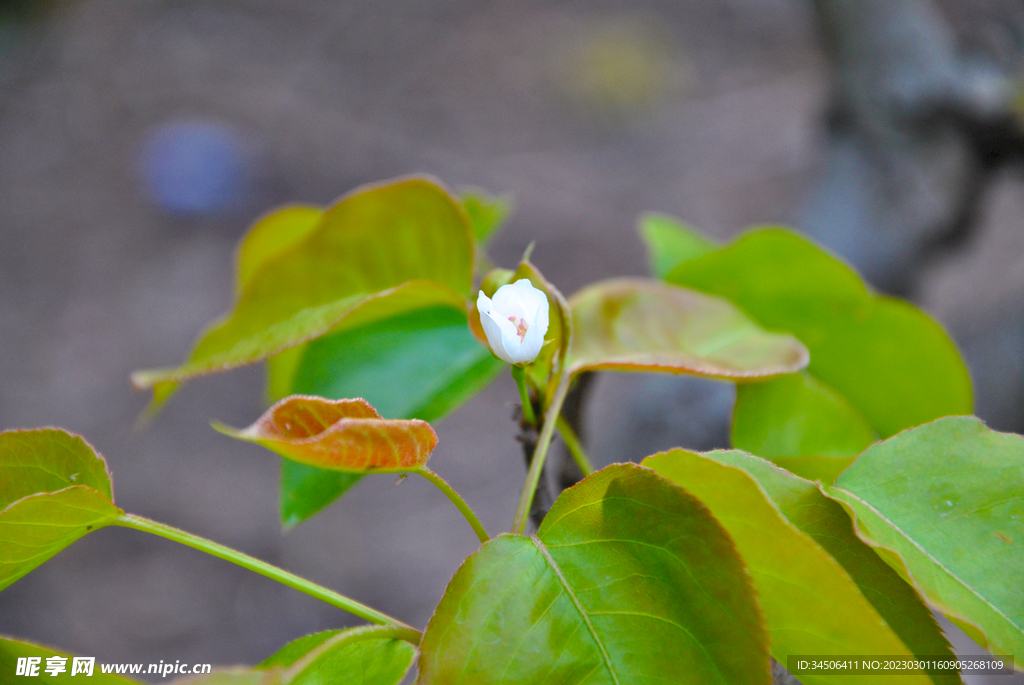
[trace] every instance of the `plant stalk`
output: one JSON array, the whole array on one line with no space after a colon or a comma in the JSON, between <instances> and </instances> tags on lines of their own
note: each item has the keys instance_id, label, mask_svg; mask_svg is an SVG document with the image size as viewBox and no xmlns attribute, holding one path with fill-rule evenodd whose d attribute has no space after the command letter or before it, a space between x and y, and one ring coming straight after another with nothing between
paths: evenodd
<instances>
[{"instance_id":1,"label":"plant stalk","mask_svg":"<svg viewBox=\"0 0 1024 685\"><path fill-rule=\"evenodd\" d=\"M366 620L379 625L395 626L419 635L419 631L407 624L351 599L284 570L238 551L174 527L132 514L123 514L115 521L115 525L131 528L163 537L223 559L272 579ZM402 639L407 639L411 634L407 633Z\"/></svg>"},{"instance_id":2,"label":"plant stalk","mask_svg":"<svg viewBox=\"0 0 1024 685\"><path fill-rule=\"evenodd\" d=\"M522 404L523 419L526 424L533 426L537 426L537 421L526 383L526 372L524 367L516 365L510 366L511 374L517 385L519 391Z\"/></svg>"},{"instance_id":3,"label":"plant stalk","mask_svg":"<svg viewBox=\"0 0 1024 685\"><path fill-rule=\"evenodd\" d=\"M424 465L415 471L436 486L459 509L473 529L482 543L488 542L491 538L471 508L453 488L440 476Z\"/></svg>"},{"instance_id":4,"label":"plant stalk","mask_svg":"<svg viewBox=\"0 0 1024 685\"><path fill-rule=\"evenodd\" d=\"M560 414L557 419L556 425L569 453L582 473L584 477L591 475L594 471L594 467L588 458L581 442L573 429L566 419Z\"/></svg>"},{"instance_id":5,"label":"plant stalk","mask_svg":"<svg viewBox=\"0 0 1024 685\"><path fill-rule=\"evenodd\" d=\"M574 376L572 385L564 403L560 416L572 430L580 444L584 444L584 434L585 424L583 416L586 402L596 376L594 372L583 372ZM562 459L557 475L557 484L559 492L563 491L579 482L585 475L574 459Z\"/></svg>"},{"instance_id":6,"label":"plant stalk","mask_svg":"<svg viewBox=\"0 0 1024 685\"><path fill-rule=\"evenodd\" d=\"M538 485L560 412L570 386L570 378L568 373L563 371L551 403L546 412L542 428L521 495L516 515L511 533L520 534L524 532L535 494Z\"/></svg>"}]
</instances>

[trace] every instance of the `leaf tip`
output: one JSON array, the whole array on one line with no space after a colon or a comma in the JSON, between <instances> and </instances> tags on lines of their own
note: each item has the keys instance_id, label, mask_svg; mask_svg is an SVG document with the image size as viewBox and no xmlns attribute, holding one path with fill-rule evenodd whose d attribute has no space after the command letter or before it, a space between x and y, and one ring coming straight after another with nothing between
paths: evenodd
<instances>
[{"instance_id":1,"label":"leaf tip","mask_svg":"<svg viewBox=\"0 0 1024 685\"><path fill-rule=\"evenodd\" d=\"M215 419L210 421L210 426L216 431L226 436L238 439L244 439L243 435L245 431L244 429L237 429L226 424L218 420Z\"/></svg>"}]
</instances>

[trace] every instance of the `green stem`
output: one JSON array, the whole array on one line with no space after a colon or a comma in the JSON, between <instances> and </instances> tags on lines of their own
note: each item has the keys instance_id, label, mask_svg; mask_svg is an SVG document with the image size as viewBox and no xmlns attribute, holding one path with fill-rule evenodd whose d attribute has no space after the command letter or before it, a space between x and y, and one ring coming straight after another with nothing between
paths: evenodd
<instances>
[{"instance_id":1,"label":"green stem","mask_svg":"<svg viewBox=\"0 0 1024 685\"><path fill-rule=\"evenodd\" d=\"M482 543L486 543L491 538L471 508L453 488L440 476L424 465L414 472L422 476L435 485L459 510L467 520Z\"/></svg>"},{"instance_id":2,"label":"green stem","mask_svg":"<svg viewBox=\"0 0 1024 685\"><path fill-rule=\"evenodd\" d=\"M570 383L569 373L562 373L551 403L546 412L542 429L536 445L525 484L521 494L512 533L520 535L524 532L546 457L561 409L569 389Z\"/></svg>"},{"instance_id":3,"label":"green stem","mask_svg":"<svg viewBox=\"0 0 1024 685\"><path fill-rule=\"evenodd\" d=\"M132 514L122 514L114 524L154 534L202 551L258 573L364 619L374 624L395 626L419 634L413 627L356 601L291 573L233 549L179 529Z\"/></svg>"},{"instance_id":4,"label":"green stem","mask_svg":"<svg viewBox=\"0 0 1024 685\"><path fill-rule=\"evenodd\" d=\"M566 419L562 415L558 415L556 426L566 445L567 449L584 476L589 476L595 471L586 454L584 449L578 437Z\"/></svg>"},{"instance_id":5,"label":"green stem","mask_svg":"<svg viewBox=\"0 0 1024 685\"><path fill-rule=\"evenodd\" d=\"M510 366L511 374L517 385L521 397L523 416L524 421L529 425L536 426L537 422L532 403L530 399L528 389L526 383L526 372L524 367L516 365Z\"/></svg>"}]
</instances>

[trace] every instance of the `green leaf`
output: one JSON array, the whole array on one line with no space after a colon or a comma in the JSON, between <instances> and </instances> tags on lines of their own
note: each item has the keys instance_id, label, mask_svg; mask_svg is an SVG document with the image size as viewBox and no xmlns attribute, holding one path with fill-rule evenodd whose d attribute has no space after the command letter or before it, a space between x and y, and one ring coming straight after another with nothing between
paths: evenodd
<instances>
[{"instance_id":1,"label":"green leaf","mask_svg":"<svg viewBox=\"0 0 1024 685\"><path fill-rule=\"evenodd\" d=\"M288 643L272 655L253 668L260 670L269 670L277 667L287 668L293 665L300 659L336 635L342 634L344 630L339 629L318 632L300 637Z\"/></svg>"},{"instance_id":2,"label":"green leaf","mask_svg":"<svg viewBox=\"0 0 1024 685\"><path fill-rule=\"evenodd\" d=\"M731 536L752 580L771 640L773 656L784 665L790 654L849 655L912 655L911 651L877 611L845 568L814 539L787 519L755 479L744 470L716 461L717 452L704 456L681 450L673 450L645 459L643 463L686 490L703 502ZM852 682L849 675L801 675L804 685ZM907 676L906 684L937 682L922 676Z\"/></svg>"},{"instance_id":3,"label":"green leaf","mask_svg":"<svg viewBox=\"0 0 1024 685\"><path fill-rule=\"evenodd\" d=\"M726 533L698 501L649 470L629 463L609 466L566 491L556 501L535 537L505 535L489 542L467 560L453 578L423 637L419 683L454 685L461 683L579 684L662 682L741 685L771 683L766 641L759 612L745 571Z\"/></svg>"},{"instance_id":4,"label":"green leaf","mask_svg":"<svg viewBox=\"0 0 1024 685\"><path fill-rule=\"evenodd\" d=\"M667 277L668 282L727 298L766 329L794 334L810 350L809 381L800 384L792 379L775 379L771 389L748 384L739 387L734 418L733 445L798 469L801 476L816 477L837 473L871 442L867 429L884 438L945 415L971 413L972 399L969 375L953 343L936 322L919 310L903 302L873 294L851 268L802 237L780 229L758 229L745 234L729 245L679 264ZM785 440L772 434L778 425L788 426ZM801 468L800 459L811 467Z\"/></svg>"},{"instance_id":5,"label":"green leaf","mask_svg":"<svg viewBox=\"0 0 1024 685\"><path fill-rule=\"evenodd\" d=\"M412 644L393 637L393 628L378 626L364 626L352 629L325 631L305 636L291 642L254 669L279 673L283 685L398 685L416 658L416 649Z\"/></svg>"},{"instance_id":6,"label":"green leaf","mask_svg":"<svg viewBox=\"0 0 1024 685\"><path fill-rule=\"evenodd\" d=\"M443 188L429 179L409 178L356 190L325 211L311 230L300 220L257 224L253 237L243 242L239 255L238 296L231 312L208 329L197 342L187 361L177 368L135 372L132 383L141 388L158 386L158 399L166 400L175 384L199 375L222 371L261 360L338 328L357 327L417 309L437 306L464 307L471 288L474 257L473 237L463 207ZM288 233L285 237L276 236L275 230Z\"/></svg>"},{"instance_id":7,"label":"green leaf","mask_svg":"<svg viewBox=\"0 0 1024 685\"><path fill-rule=\"evenodd\" d=\"M418 309L439 306L459 307L463 304L462 298L446 287L430 281L412 281L377 293L352 295L321 305L301 308L286 317L274 321L272 307L260 312L255 306L240 315L234 315L213 325L200 339L187 362L177 368L134 372L131 380L137 388L156 387L179 383L197 376L227 370L266 359L291 347L321 336L333 329L353 328Z\"/></svg>"},{"instance_id":8,"label":"green leaf","mask_svg":"<svg viewBox=\"0 0 1024 685\"><path fill-rule=\"evenodd\" d=\"M393 636L394 628L381 626L362 626L345 630L329 630L301 637L287 644L273 655L251 669L238 668L217 672L201 677L175 681L176 685L395 685L401 682L416 657L416 650L413 645Z\"/></svg>"},{"instance_id":9,"label":"green leaf","mask_svg":"<svg viewBox=\"0 0 1024 685\"><path fill-rule=\"evenodd\" d=\"M416 649L408 643L398 640L373 640L349 644L329 651L321 656L295 677L287 682L291 685L387 685L399 685L416 658Z\"/></svg>"},{"instance_id":10,"label":"green leaf","mask_svg":"<svg viewBox=\"0 0 1024 685\"><path fill-rule=\"evenodd\" d=\"M734 379L748 379L795 372L807 364L807 349L792 336L765 332L726 300L647 279L621 278L595 283L574 294L570 299L575 337L569 353L571 373L598 370L662 371Z\"/></svg>"},{"instance_id":11,"label":"green leaf","mask_svg":"<svg viewBox=\"0 0 1024 685\"><path fill-rule=\"evenodd\" d=\"M18 658L37 657L41 658L38 674L35 680L56 685L75 685L83 682L92 685L131 685L140 682L119 676L101 673L100 662L95 662L91 678L81 673L71 676L74 656L54 648L5 637L0 638L0 679L9 682L33 682L32 677L16 676ZM67 658L65 665L66 671L55 676L46 673L47 659L56 656Z\"/></svg>"},{"instance_id":12,"label":"green leaf","mask_svg":"<svg viewBox=\"0 0 1024 685\"><path fill-rule=\"evenodd\" d=\"M463 189L460 193L464 209L469 219L475 239L478 245L485 245L504 222L512 209L512 198L508 195L494 196L480 189Z\"/></svg>"},{"instance_id":13,"label":"green leaf","mask_svg":"<svg viewBox=\"0 0 1024 685\"><path fill-rule=\"evenodd\" d=\"M82 437L57 429L33 429L29 430L11 430L0 433L0 471L4 476L0 481L0 510L21 498L39 493L53 492L73 486L85 486L97 491L109 500L113 499L110 477L105 460Z\"/></svg>"},{"instance_id":14,"label":"green leaf","mask_svg":"<svg viewBox=\"0 0 1024 685\"><path fill-rule=\"evenodd\" d=\"M436 421L448 414L486 386L504 367L470 332L464 310L437 308L420 310L353 330L331 334L308 344L293 373L288 393L315 395L333 399L360 397L367 399L384 417Z\"/></svg>"},{"instance_id":15,"label":"green leaf","mask_svg":"<svg viewBox=\"0 0 1024 685\"><path fill-rule=\"evenodd\" d=\"M746 384L737 395L732 430L732 442L754 453L768 457L781 467L810 479L830 483L865 449L875 441L876 435L872 427L847 398L805 371L775 379L769 382Z\"/></svg>"},{"instance_id":16,"label":"green leaf","mask_svg":"<svg viewBox=\"0 0 1024 685\"><path fill-rule=\"evenodd\" d=\"M716 248L716 244L692 228L667 215L655 213L642 214L638 223L638 230L647 247L650 270L653 276L663 279L675 268L684 262L711 252Z\"/></svg>"},{"instance_id":17,"label":"green leaf","mask_svg":"<svg viewBox=\"0 0 1024 685\"><path fill-rule=\"evenodd\" d=\"M385 417L437 421L455 409L489 384L504 366L470 332L464 310L435 308L416 311L359 328L330 334L272 359L268 365L268 385L274 393L315 395L333 399L364 397ZM281 518L287 528L311 516L332 502L358 481L360 476L321 470L283 461L281 483Z\"/></svg>"},{"instance_id":18,"label":"green leaf","mask_svg":"<svg viewBox=\"0 0 1024 685\"><path fill-rule=\"evenodd\" d=\"M80 437L56 429L39 429L0 432L0 542L0 589L5 588L89 532L114 522L122 512L112 503L112 490L105 460Z\"/></svg>"},{"instance_id":19,"label":"green leaf","mask_svg":"<svg viewBox=\"0 0 1024 685\"><path fill-rule=\"evenodd\" d=\"M1024 437L990 431L981 421L972 417L950 417L904 432L865 451L827 492L855 513L857 530L867 542L897 554L902 568L927 601L949 615L978 628L987 638L990 651L1016 656L1017 668L1024 666Z\"/></svg>"},{"instance_id":20,"label":"green leaf","mask_svg":"<svg viewBox=\"0 0 1024 685\"><path fill-rule=\"evenodd\" d=\"M363 478L363 474L327 470L313 467L283 458L281 462L279 497L279 513L283 527L288 530L314 515L343 495Z\"/></svg>"},{"instance_id":21,"label":"green leaf","mask_svg":"<svg viewBox=\"0 0 1024 685\"><path fill-rule=\"evenodd\" d=\"M383 419L368 402L362 399L329 400L299 394L282 400L270 408L252 425L244 429L234 429L217 423L213 426L220 432L233 438L258 444L288 459L310 466L354 473L396 473L414 471L425 464L437 442L437 437L430 425L424 421Z\"/></svg>"},{"instance_id":22,"label":"green leaf","mask_svg":"<svg viewBox=\"0 0 1024 685\"><path fill-rule=\"evenodd\" d=\"M856 535L851 518L842 506L825 495L817 484L794 475L763 459L736 450L711 452L704 455L721 463L741 469L756 481L768 498L789 522L814 541L840 564L855 582L863 595L912 653L918 656L955 658L952 649L930 611L916 592L904 579ZM957 677L946 674L933 677L934 682L961 683Z\"/></svg>"},{"instance_id":23,"label":"green leaf","mask_svg":"<svg viewBox=\"0 0 1024 685\"><path fill-rule=\"evenodd\" d=\"M287 685L396 685L400 683L416 658L416 648L408 642L383 636L389 629L376 626L369 626L342 631L330 637L292 665L288 672Z\"/></svg>"}]
</instances>

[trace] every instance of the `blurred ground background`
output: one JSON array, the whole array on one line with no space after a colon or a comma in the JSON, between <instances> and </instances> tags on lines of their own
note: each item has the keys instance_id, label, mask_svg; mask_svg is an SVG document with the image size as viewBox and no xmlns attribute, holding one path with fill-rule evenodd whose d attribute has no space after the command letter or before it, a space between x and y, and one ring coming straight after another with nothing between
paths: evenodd
<instances>
[{"instance_id":1,"label":"blurred ground background","mask_svg":"<svg viewBox=\"0 0 1024 685\"><path fill-rule=\"evenodd\" d=\"M489 251L496 262L510 266L535 238L534 261L567 293L599 277L646 273L645 254L633 227L639 211L667 211L724 241L752 223L798 224L848 257L881 287L911 297L944 322L965 352L975 377L978 414L1001 430L1024 429L1024 199L1012 111L1024 32L1024 5L1015 0L852 2L796 0L737 0L320 2L299 0L6 2L0 12L0 428L58 425L85 435L108 459L120 506L237 547L422 626L475 539L455 509L424 481L371 477L313 521L283 535L276 519L277 457L215 434L209 419L245 426L262 411L262 371L254 368L190 383L147 430L132 430L147 398L129 389L130 370L177 363L202 325L230 306L232 246L257 215L284 201L326 203L361 183L413 172L433 173L452 187L471 185L515 195L516 211ZM355 622L349 616L225 562L134 531L108 529L90 536L0 594L0 631L109 661L255 663L295 636ZM732 391L718 384L619 376L599 378L588 426L596 462L620 461L679 443L700 449L722 444ZM460 490L492 531L509 527L524 469L510 419L515 388L505 376L441 425L433 467ZM891 15L856 28L871 6ZM870 68L880 54L892 70Z\"/></svg>"}]
</instances>

